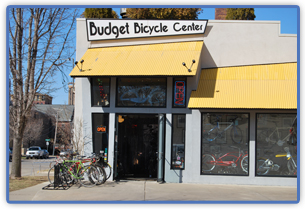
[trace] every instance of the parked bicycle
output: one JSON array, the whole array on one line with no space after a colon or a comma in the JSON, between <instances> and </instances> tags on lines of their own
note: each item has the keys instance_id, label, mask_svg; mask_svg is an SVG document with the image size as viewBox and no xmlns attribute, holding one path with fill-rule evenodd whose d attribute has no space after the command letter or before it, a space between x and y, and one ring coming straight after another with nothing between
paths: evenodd
<instances>
[{"instance_id":1,"label":"parked bicycle","mask_svg":"<svg viewBox=\"0 0 305 210\"><path fill-rule=\"evenodd\" d=\"M238 147L230 146L231 148L238 149L238 151L229 152L224 154L225 155L220 155L220 157L216 158L215 155L211 154L204 154L202 157L202 171L205 172L210 172L214 170L216 166L221 166L226 167L227 170L236 169L239 167L241 168L243 172L248 173L248 154L239 148Z\"/></svg>"},{"instance_id":2,"label":"parked bicycle","mask_svg":"<svg viewBox=\"0 0 305 210\"><path fill-rule=\"evenodd\" d=\"M100 159L100 156L99 156L94 153L91 153L93 154L89 157L82 156L78 156L78 159L82 161L82 163L91 165L95 167L96 167L100 174L101 179L100 180L96 182L96 185L104 184L107 179L106 180L106 175L107 175L105 171L104 166L99 163Z\"/></svg>"},{"instance_id":3,"label":"parked bicycle","mask_svg":"<svg viewBox=\"0 0 305 210\"><path fill-rule=\"evenodd\" d=\"M228 122L220 122L220 116L217 116L216 123L216 125L211 129L207 132L203 133L203 139L206 141L211 142L216 140L217 139L221 139L225 134L226 136L226 132L230 129L230 134L232 141L238 144L242 143L242 132L240 128L236 125L238 121L240 119L236 117L236 118L231 120ZM226 125L228 126L221 130L221 125ZM212 124L208 124L205 126L213 126Z\"/></svg>"},{"instance_id":4,"label":"parked bicycle","mask_svg":"<svg viewBox=\"0 0 305 210\"><path fill-rule=\"evenodd\" d=\"M120 96L120 100L124 106L136 106L140 104L146 103L146 102L152 106L160 106L165 104L165 93L161 88L157 87L153 89L152 90L150 86L144 86L146 87L135 88L127 91Z\"/></svg>"},{"instance_id":5,"label":"parked bicycle","mask_svg":"<svg viewBox=\"0 0 305 210\"><path fill-rule=\"evenodd\" d=\"M89 163L89 165L85 165L83 164L87 161L86 160L82 161L83 160L68 160L62 159L62 161L57 162L56 165L53 165L50 169L48 173L48 178L51 184L54 184L55 170L55 166L59 167L59 179L64 183L68 184L77 183L77 182L86 187L90 187L94 186L99 183L103 183L103 181L105 178L105 174L102 174L97 168L93 166Z\"/></svg>"},{"instance_id":6,"label":"parked bicycle","mask_svg":"<svg viewBox=\"0 0 305 210\"><path fill-rule=\"evenodd\" d=\"M99 161L97 161L99 165L100 164L102 166L106 174L106 179L107 181L110 177L112 173L112 168L110 164L109 163L104 161L105 156L101 155L99 155Z\"/></svg>"}]
</instances>

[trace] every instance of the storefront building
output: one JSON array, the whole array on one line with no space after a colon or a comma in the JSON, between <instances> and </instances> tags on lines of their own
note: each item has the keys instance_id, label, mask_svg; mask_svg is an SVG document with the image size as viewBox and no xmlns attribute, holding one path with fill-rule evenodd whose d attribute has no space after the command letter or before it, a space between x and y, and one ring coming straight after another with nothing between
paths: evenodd
<instances>
[{"instance_id":1,"label":"storefront building","mask_svg":"<svg viewBox=\"0 0 305 210\"><path fill-rule=\"evenodd\" d=\"M131 179L148 179L160 181L182 183L274 185L297 186L297 35L280 35L280 21L216 21L196 20L192 21L126 20L101 20L77 19L77 39L76 58L78 62L70 74L75 80L75 128L81 132L82 137L74 141L81 141L82 151L85 155L104 152L107 160L113 167L112 180Z\"/></svg>"}]
</instances>

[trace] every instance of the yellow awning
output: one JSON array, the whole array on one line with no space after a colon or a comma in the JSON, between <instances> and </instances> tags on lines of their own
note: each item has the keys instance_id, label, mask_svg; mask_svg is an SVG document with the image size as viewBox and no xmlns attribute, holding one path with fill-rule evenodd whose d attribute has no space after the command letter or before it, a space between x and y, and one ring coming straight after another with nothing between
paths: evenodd
<instances>
[{"instance_id":1,"label":"yellow awning","mask_svg":"<svg viewBox=\"0 0 305 210\"><path fill-rule=\"evenodd\" d=\"M84 60L83 64L78 64L78 69L76 65L70 74L71 77L84 76L192 76L196 75L203 43L203 41L193 41L191 42L168 43L158 44L126 46L98 48L88 49L81 60ZM193 58L196 62L192 65L191 72L181 63L185 62L187 67L190 68ZM79 70L80 67L82 71Z\"/></svg>"},{"instance_id":2,"label":"yellow awning","mask_svg":"<svg viewBox=\"0 0 305 210\"><path fill-rule=\"evenodd\" d=\"M232 67L209 69L202 69L199 83L196 91L192 91L188 106L190 108L235 108L258 109L297 109L297 63L284 63L282 64L260 65L250 66Z\"/></svg>"}]
</instances>

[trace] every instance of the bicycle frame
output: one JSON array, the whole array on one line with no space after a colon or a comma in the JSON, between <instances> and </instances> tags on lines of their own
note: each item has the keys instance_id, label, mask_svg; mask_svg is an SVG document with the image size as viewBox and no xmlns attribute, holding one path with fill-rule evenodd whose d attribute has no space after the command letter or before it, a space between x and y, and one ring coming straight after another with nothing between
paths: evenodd
<instances>
[{"instance_id":1,"label":"bicycle frame","mask_svg":"<svg viewBox=\"0 0 305 210\"><path fill-rule=\"evenodd\" d=\"M266 142L271 142L273 144L277 143L279 146L283 146L283 144L287 141L288 141L290 136L293 135L293 129L290 127L276 127L266 139ZM283 129L287 129L288 128L289 130L289 134L285 137L282 139L280 139L280 135L279 130ZM271 140L271 138L275 133L277 140Z\"/></svg>"},{"instance_id":2,"label":"bicycle frame","mask_svg":"<svg viewBox=\"0 0 305 210\"><path fill-rule=\"evenodd\" d=\"M75 175L77 174L81 171L79 170L85 166L83 165L82 161L78 160L64 160L63 163L63 165L75 179L79 179L83 178L81 175L80 177L78 176ZM73 164L68 168L68 166L64 163L75 163ZM77 167L75 173L73 173L73 168L74 168Z\"/></svg>"},{"instance_id":3,"label":"bicycle frame","mask_svg":"<svg viewBox=\"0 0 305 210\"><path fill-rule=\"evenodd\" d=\"M288 147L286 147L283 149L287 152L285 153L281 153L276 155L275 157L286 157L287 159L287 164L289 164L289 161L292 163L295 170L291 169L290 170L288 166L288 170L294 175L296 175L297 171L297 164L296 164L294 159L293 158L293 157L290 152Z\"/></svg>"},{"instance_id":4,"label":"bicycle frame","mask_svg":"<svg viewBox=\"0 0 305 210\"><path fill-rule=\"evenodd\" d=\"M214 164L215 162L215 165L224 166L233 166L233 164L234 164L238 165L237 164L243 156L243 154L239 152L235 151L234 152L230 152L223 155L216 159L215 155L214 158L215 156L215 161L212 161L209 163ZM226 157L232 157L236 158L235 162L234 160L231 161L221 160ZM232 154L236 154L234 153L239 153L239 155L237 156Z\"/></svg>"},{"instance_id":5,"label":"bicycle frame","mask_svg":"<svg viewBox=\"0 0 305 210\"><path fill-rule=\"evenodd\" d=\"M213 141L218 138L218 136L222 135L224 133L230 128L233 126L234 128L234 121L232 121L229 125L228 127L227 127L223 130L217 133L217 134L214 138L209 140L209 141ZM218 129L220 128L219 124L221 123L217 122L217 125L213 128L208 131L207 134L210 135L212 131L214 131L216 129L220 130Z\"/></svg>"}]
</instances>

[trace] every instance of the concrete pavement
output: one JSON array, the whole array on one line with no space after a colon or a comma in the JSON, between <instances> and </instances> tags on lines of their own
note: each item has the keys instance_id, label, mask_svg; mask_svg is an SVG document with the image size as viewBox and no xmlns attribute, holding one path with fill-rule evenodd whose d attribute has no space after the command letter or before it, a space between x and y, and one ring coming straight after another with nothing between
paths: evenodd
<instances>
[{"instance_id":1,"label":"concrete pavement","mask_svg":"<svg viewBox=\"0 0 305 210\"><path fill-rule=\"evenodd\" d=\"M204 184L166 183L160 184L156 182L148 181L126 181L114 182L108 181L104 184L99 186L95 186L91 188L79 187L75 185L66 190L43 190L42 188L50 183L47 182L24 189L16 191L10 192L8 201L80 201L148 201L204 201L216 201L278 201L297 201L297 187L267 186L237 185L210 185Z\"/></svg>"}]
</instances>

